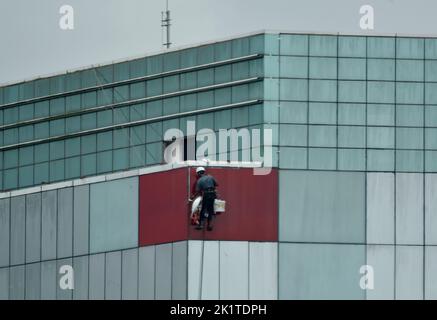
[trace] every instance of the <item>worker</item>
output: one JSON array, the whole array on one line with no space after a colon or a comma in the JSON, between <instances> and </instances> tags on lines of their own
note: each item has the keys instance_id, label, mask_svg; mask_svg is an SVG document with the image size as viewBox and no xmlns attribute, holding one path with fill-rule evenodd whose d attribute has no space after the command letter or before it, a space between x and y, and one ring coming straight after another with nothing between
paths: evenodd
<instances>
[{"instance_id":1,"label":"worker","mask_svg":"<svg viewBox=\"0 0 437 320\"><path fill-rule=\"evenodd\" d=\"M212 221L215 213L214 210L214 204L216 197L216 188L218 184L213 176L207 175L204 167L198 167L196 170L197 181L196 182L195 193L192 198L193 200L196 196L201 195L202 197L202 206L200 214L200 222L195 228L199 230L203 229L204 220L207 218L207 230L212 232L213 228Z\"/></svg>"}]
</instances>

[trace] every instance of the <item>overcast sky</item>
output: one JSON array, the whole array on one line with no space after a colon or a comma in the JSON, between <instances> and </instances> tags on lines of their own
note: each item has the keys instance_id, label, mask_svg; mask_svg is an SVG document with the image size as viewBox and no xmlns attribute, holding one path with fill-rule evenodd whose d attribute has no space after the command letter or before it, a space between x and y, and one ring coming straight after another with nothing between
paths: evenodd
<instances>
[{"instance_id":1,"label":"overcast sky","mask_svg":"<svg viewBox=\"0 0 437 320\"><path fill-rule=\"evenodd\" d=\"M100 64L154 52L161 50L161 12L165 6L165 0L0 0L0 83L11 83L39 76L95 64ZM373 6L375 11L375 29L372 33L392 33L437 35L437 0L218 0L169 0L173 19L172 36L174 47L188 45L265 29L274 30L353 33L367 33L359 28L359 7L368 3ZM67 4L74 8L75 30L61 30L59 26L60 7Z\"/></svg>"}]
</instances>

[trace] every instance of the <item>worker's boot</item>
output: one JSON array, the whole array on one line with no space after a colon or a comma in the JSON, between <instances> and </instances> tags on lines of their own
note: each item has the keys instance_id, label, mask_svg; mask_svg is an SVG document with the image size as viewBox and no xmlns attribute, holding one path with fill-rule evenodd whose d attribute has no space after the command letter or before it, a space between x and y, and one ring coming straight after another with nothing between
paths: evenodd
<instances>
[{"instance_id":1,"label":"worker's boot","mask_svg":"<svg viewBox=\"0 0 437 320\"><path fill-rule=\"evenodd\" d=\"M195 228L197 230L202 230L203 228L203 223L201 220L199 223Z\"/></svg>"},{"instance_id":2,"label":"worker's boot","mask_svg":"<svg viewBox=\"0 0 437 320\"><path fill-rule=\"evenodd\" d=\"M208 222L207 227L207 231L212 231L213 230L213 226L212 223Z\"/></svg>"}]
</instances>

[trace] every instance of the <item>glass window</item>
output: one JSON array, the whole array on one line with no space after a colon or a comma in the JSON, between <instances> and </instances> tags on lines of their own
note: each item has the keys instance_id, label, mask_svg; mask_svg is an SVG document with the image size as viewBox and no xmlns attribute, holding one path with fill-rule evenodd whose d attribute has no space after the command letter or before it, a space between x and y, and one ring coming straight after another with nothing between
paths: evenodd
<instances>
[{"instance_id":1,"label":"glass window","mask_svg":"<svg viewBox=\"0 0 437 320\"><path fill-rule=\"evenodd\" d=\"M179 75L173 75L175 76L171 76L163 78L163 81L164 93L176 92L179 91Z\"/></svg>"},{"instance_id":2,"label":"glass window","mask_svg":"<svg viewBox=\"0 0 437 320\"><path fill-rule=\"evenodd\" d=\"M394 126L395 122L395 105L383 104L368 104L367 109L368 107L367 121L368 125L381 125Z\"/></svg>"},{"instance_id":3,"label":"glass window","mask_svg":"<svg viewBox=\"0 0 437 320\"><path fill-rule=\"evenodd\" d=\"M298 35L280 34L280 54L283 55L304 55L304 56L308 55L308 35Z\"/></svg>"},{"instance_id":4,"label":"glass window","mask_svg":"<svg viewBox=\"0 0 437 320\"><path fill-rule=\"evenodd\" d=\"M131 146L134 145L144 144L146 141L146 126L144 125L140 126L130 127L130 144Z\"/></svg>"},{"instance_id":5,"label":"glass window","mask_svg":"<svg viewBox=\"0 0 437 320\"><path fill-rule=\"evenodd\" d=\"M213 106L214 102L214 91L208 91L204 92L201 92L197 94L197 100L198 106L197 104L197 109L201 109L206 108ZM241 90L240 92L237 93L241 93Z\"/></svg>"},{"instance_id":6,"label":"glass window","mask_svg":"<svg viewBox=\"0 0 437 320\"><path fill-rule=\"evenodd\" d=\"M94 69L87 69L89 70L85 70L81 71L81 80L82 88L87 88L96 86L97 82L96 74Z\"/></svg>"},{"instance_id":7,"label":"glass window","mask_svg":"<svg viewBox=\"0 0 437 320\"><path fill-rule=\"evenodd\" d=\"M206 45L197 48L197 60L199 65L211 63L214 61L214 46L212 45Z\"/></svg>"},{"instance_id":8,"label":"glass window","mask_svg":"<svg viewBox=\"0 0 437 320\"><path fill-rule=\"evenodd\" d=\"M81 176L85 176L94 175L96 172L96 154L89 154L87 155L81 156Z\"/></svg>"},{"instance_id":9,"label":"glass window","mask_svg":"<svg viewBox=\"0 0 437 320\"><path fill-rule=\"evenodd\" d=\"M279 144L282 146L307 146L307 137L308 125L280 125L280 131L281 133L279 137Z\"/></svg>"},{"instance_id":10,"label":"glass window","mask_svg":"<svg viewBox=\"0 0 437 320\"><path fill-rule=\"evenodd\" d=\"M309 80L309 101L315 101L336 102L337 100L337 81L331 80Z\"/></svg>"},{"instance_id":11,"label":"glass window","mask_svg":"<svg viewBox=\"0 0 437 320\"><path fill-rule=\"evenodd\" d=\"M395 78L395 59L368 59L368 74L367 76L369 80L384 80L393 81Z\"/></svg>"},{"instance_id":12,"label":"glass window","mask_svg":"<svg viewBox=\"0 0 437 320\"><path fill-rule=\"evenodd\" d=\"M145 145L140 145L138 146L130 147L130 168L142 167L144 166L146 162L145 157Z\"/></svg>"},{"instance_id":13,"label":"glass window","mask_svg":"<svg viewBox=\"0 0 437 320\"><path fill-rule=\"evenodd\" d=\"M33 184L33 166L25 166L27 167L23 167L19 168L19 186L20 188L30 186Z\"/></svg>"},{"instance_id":14,"label":"glass window","mask_svg":"<svg viewBox=\"0 0 437 320\"><path fill-rule=\"evenodd\" d=\"M359 126L338 126L338 147L359 148L366 148L366 128Z\"/></svg>"},{"instance_id":15,"label":"glass window","mask_svg":"<svg viewBox=\"0 0 437 320\"><path fill-rule=\"evenodd\" d=\"M396 71L396 77L398 81L423 81L424 77L424 62L415 60L397 60Z\"/></svg>"},{"instance_id":16,"label":"glass window","mask_svg":"<svg viewBox=\"0 0 437 320\"><path fill-rule=\"evenodd\" d=\"M54 120L50 121L50 136L60 136L65 134L65 121L64 119L60 119L58 120Z\"/></svg>"},{"instance_id":17,"label":"glass window","mask_svg":"<svg viewBox=\"0 0 437 320\"><path fill-rule=\"evenodd\" d=\"M112 149L113 143L113 135L112 131L108 131L106 132L102 132L97 134L97 151L101 151L108 150Z\"/></svg>"},{"instance_id":18,"label":"glass window","mask_svg":"<svg viewBox=\"0 0 437 320\"><path fill-rule=\"evenodd\" d=\"M113 65L107 65L105 66L99 67L95 69L96 74L98 79L98 83L101 84L113 83Z\"/></svg>"},{"instance_id":19,"label":"glass window","mask_svg":"<svg viewBox=\"0 0 437 320\"><path fill-rule=\"evenodd\" d=\"M437 150L437 129L435 128L429 128L425 129L425 140L426 144L425 148L428 149L432 149Z\"/></svg>"},{"instance_id":20,"label":"glass window","mask_svg":"<svg viewBox=\"0 0 437 320\"><path fill-rule=\"evenodd\" d=\"M337 120L337 104L333 103L309 103L309 123L316 124L336 124Z\"/></svg>"},{"instance_id":21,"label":"glass window","mask_svg":"<svg viewBox=\"0 0 437 320\"><path fill-rule=\"evenodd\" d=\"M338 106L338 124L351 125L365 125L366 113L366 104L351 104L339 103Z\"/></svg>"},{"instance_id":22,"label":"glass window","mask_svg":"<svg viewBox=\"0 0 437 320\"><path fill-rule=\"evenodd\" d=\"M309 169L324 170L335 170L337 162L337 153L336 149L324 148L309 148Z\"/></svg>"},{"instance_id":23,"label":"glass window","mask_svg":"<svg viewBox=\"0 0 437 320\"><path fill-rule=\"evenodd\" d=\"M143 77L147 74L147 70L146 59L144 58L140 58L142 59L137 59L129 62L130 66L130 78L134 78Z\"/></svg>"},{"instance_id":24,"label":"glass window","mask_svg":"<svg viewBox=\"0 0 437 320\"><path fill-rule=\"evenodd\" d=\"M116 108L113 110L114 118L114 124L117 124L126 123L130 121L130 108L129 106L125 106L127 107Z\"/></svg>"},{"instance_id":25,"label":"glass window","mask_svg":"<svg viewBox=\"0 0 437 320\"><path fill-rule=\"evenodd\" d=\"M227 60L231 58L232 52L232 42L230 41L224 41L226 42L222 42L214 44L214 60L217 61Z\"/></svg>"},{"instance_id":26,"label":"glass window","mask_svg":"<svg viewBox=\"0 0 437 320\"><path fill-rule=\"evenodd\" d=\"M249 86L247 85L240 85L238 86L233 86L232 89L232 101L233 103L245 101L249 100Z\"/></svg>"},{"instance_id":27,"label":"glass window","mask_svg":"<svg viewBox=\"0 0 437 320\"><path fill-rule=\"evenodd\" d=\"M20 121L23 121L33 119L33 103L29 104L26 104L19 107L19 117Z\"/></svg>"},{"instance_id":28,"label":"glass window","mask_svg":"<svg viewBox=\"0 0 437 320\"><path fill-rule=\"evenodd\" d=\"M321 36L317 35L310 35L310 41L309 48L310 56L337 56L337 36L331 36L325 35Z\"/></svg>"},{"instance_id":29,"label":"glass window","mask_svg":"<svg viewBox=\"0 0 437 320\"><path fill-rule=\"evenodd\" d=\"M421 149L424 147L423 144L423 129L421 128L397 128L396 131L396 147L402 149Z\"/></svg>"},{"instance_id":30,"label":"glass window","mask_svg":"<svg viewBox=\"0 0 437 320\"><path fill-rule=\"evenodd\" d=\"M310 78L329 79L337 79L337 58L310 58L309 62L310 72Z\"/></svg>"},{"instance_id":31,"label":"glass window","mask_svg":"<svg viewBox=\"0 0 437 320\"><path fill-rule=\"evenodd\" d=\"M111 88L107 89L99 89L97 92L97 105L99 105L99 106L112 104L114 100L113 89Z\"/></svg>"},{"instance_id":32,"label":"glass window","mask_svg":"<svg viewBox=\"0 0 437 320\"><path fill-rule=\"evenodd\" d=\"M65 168L64 163L64 159L50 162L50 182L59 181L63 180L64 178L64 172Z\"/></svg>"},{"instance_id":33,"label":"glass window","mask_svg":"<svg viewBox=\"0 0 437 320\"><path fill-rule=\"evenodd\" d=\"M249 63L248 61L245 61L241 62L232 64L232 80L238 80L245 79L249 77Z\"/></svg>"},{"instance_id":34,"label":"glass window","mask_svg":"<svg viewBox=\"0 0 437 320\"><path fill-rule=\"evenodd\" d=\"M437 158L437 151L425 151L425 168L426 172L437 172L437 161L434 160Z\"/></svg>"},{"instance_id":35,"label":"glass window","mask_svg":"<svg viewBox=\"0 0 437 320\"><path fill-rule=\"evenodd\" d=\"M365 169L366 153L364 149L338 149L338 170L359 171L364 171Z\"/></svg>"},{"instance_id":36,"label":"glass window","mask_svg":"<svg viewBox=\"0 0 437 320\"><path fill-rule=\"evenodd\" d=\"M45 144L39 144L34 146L35 150L34 158L36 163L41 162L48 161L49 159L49 144L47 143L43 143Z\"/></svg>"},{"instance_id":37,"label":"glass window","mask_svg":"<svg viewBox=\"0 0 437 320\"><path fill-rule=\"evenodd\" d=\"M338 51L339 56L344 57L366 57L366 37L358 37L344 36L340 36L338 37L339 45Z\"/></svg>"},{"instance_id":38,"label":"glass window","mask_svg":"<svg viewBox=\"0 0 437 320\"><path fill-rule=\"evenodd\" d=\"M48 96L49 94L49 79L39 79L41 80L36 80L34 86L35 84L35 97ZM6 99L5 102L6 104Z\"/></svg>"},{"instance_id":39,"label":"glass window","mask_svg":"<svg viewBox=\"0 0 437 320\"><path fill-rule=\"evenodd\" d=\"M158 95L162 94L162 89L163 91L162 84L162 78L158 78L160 79L156 79L147 81L146 86L147 84L147 96L149 97Z\"/></svg>"},{"instance_id":40,"label":"glass window","mask_svg":"<svg viewBox=\"0 0 437 320\"><path fill-rule=\"evenodd\" d=\"M146 83L144 82L137 82L139 83L134 83L130 85L130 95L131 99L137 99L144 98L146 95Z\"/></svg>"},{"instance_id":41,"label":"glass window","mask_svg":"<svg viewBox=\"0 0 437 320\"><path fill-rule=\"evenodd\" d=\"M82 94L82 109L93 107L95 107L97 103L97 100L96 91L91 91L93 92L90 92Z\"/></svg>"},{"instance_id":42,"label":"glass window","mask_svg":"<svg viewBox=\"0 0 437 320\"><path fill-rule=\"evenodd\" d=\"M80 157L75 157L71 158L65 159L65 179L72 179L80 177L80 163L81 165Z\"/></svg>"},{"instance_id":43,"label":"glass window","mask_svg":"<svg viewBox=\"0 0 437 320\"><path fill-rule=\"evenodd\" d=\"M92 153L96 152L96 135L87 135L81 137L81 153L83 154Z\"/></svg>"},{"instance_id":44,"label":"glass window","mask_svg":"<svg viewBox=\"0 0 437 320\"><path fill-rule=\"evenodd\" d=\"M280 70L283 74L282 78L283 77L292 77L295 70L289 65L292 63L288 58L290 57L284 56L264 56L264 76L272 78L278 78L280 74ZM308 59L305 57L299 57L306 61L305 63L307 64ZM280 66L280 59L285 60L281 64L281 69ZM304 68L300 65L299 67L303 70ZM307 74L308 72L306 69L305 73Z\"/></svg>"},{"instance_id":45,"label":"glass window","mask_svg":"<svg viewBox=\"0 0 437 320\"><path fill-rule=\"evenodd\" d=\"M110 110L106 110L98 112L97 115L97 125L99 128L102 127L109 126L113 124L113 116L111 108Z\"/></svg>"},{"instance_id":46,"label":"glass window","mask_svg":"<svg viewBox=\"0 0 437 320\"><path fill-rule=\"evenodd\" d=\"M191 111L196 109L197 101L197 95L195 94L191 94L187 95L184 95L180 97L180 111L183 112Z\"/></svg>"},{"instance_id":47,"label":"glass window","mask_svg":"<svg viewBox=\"0 0 437 320\"><path fill-rule=\"evenodd\" d=\"M395 134L395 129L387 127L368 127L367 132L367 144L368 148L394 148Z\"/></svg>"},{"instance_id":48,"label":"glass window","mask_svg":"<svg viewBox=\"0 0 437 320\"><path fill-rule=\"evenodd\" d=\"M241 39L236 39L232 40L232 57L237 57L249 55L250 45L249 38L239 38Z\"/></svg>"},{"instance_id":49,"label":"glass window","mask_svg":"<svg viewBox=\"0 0 437 320\"><path fill-rule=\"evenodd\" d=\"M255 125L263 123L263 116L264 106L262 105L256 105L249 107L249 125ZM213 126L209 127L212 128L213 128Z\"/></svg>"},{"instance_id":50,"label":"glass window","mask_svg":"<svg viewBox=\"0 0 437 320\"><path fill-rule=\"evenodd\" d=\"M336 147L337 141L337 130L336 126L325 126L317 125L319 126L310 125L309 128L309 146L316 147Z\"/></svg>"},{"instance_id":51,"label":"glass window","mask_svg":"<svg viewBox=\"0 0 437 320\"><path fill-rule=\"evenodd\" d=\"M235 108L231 110L232 116L232 127L235 128L247 126L249 122L249 108L247 107L242 107L238 108Z\"/></svg>"},{"instance_id":52,"label":"glass window","mask_svg":"<svg viewBox=\"0 0 437 320\"><path fill-rule=\"evenodd\" d=\"M366 80L366 59L340 58L338 61L339 75L338 74L339 79L352 80Z\"/></svg>"},{"instance_id":53,"label":"glass window","mask_svg":"<svg viewBox=\"0 0 437 320\"><path fill-rule=\"evenodd\" d=\"M147 165L158 164L162 163L163 148L163 144L161 142L157 142L155 143L151 143L146 145L146 163Z\"/></svg>"},{"instance_id":54,"label":"glass window","mask_svg":"<svg viewBox=\"0 0 437 320\"><path fill-rule=\"evenodd\" d=\"M76 116L74 117L70 117L65 119L66 123L66 133L68 133L79 132L81 128L81 118L80 116Z\"/></svg>"},{"instance_id":55,"label":"glass window","mask_svg":"<svg viewBox=\"0 0 437 320\"><path fill-rule=\"evenodd\" d=\"M386 37L367 37L367 44L368 50L367 55L371 58L395 58L395 39Z\"/></svg>"},{"instance_id":56,"label":"glass window","mask_svg":"<svg viewBox=\"0 0 437 320\"><path fill-rule=\"evenodd\" d=\"M67 96L65 99L66 108L65 108L67 113L77 111L81 109L81 95L79 94L77 95Z\"/></svg>"},{"instance_id":57,"label":"glass window","mask_svg":"<svg viewBox=\"0 0 437 320\"><path fill-rule=\"evenodd\" d=\"M308 106L308 102L280 102L280 116L279 118L281 123L307 123Z\"/></svg>"},{"instance_id":58,"label":"glass window","mask_svg":"<svg viewBox=\"0 0 437 320\"><path fill-rule=\"evenodd\" d=\"M368 150L367 153L367 170L370 171L394 171L394 150Z\"/></svg>"},{"instance_id":59,"label":"glass window","mask_svg":"<svg viewBox=\"0 0 437 320\"><path fill-rule=\"evenodd\" d=\"M426 59L437 59L437 39L433 38L431 39L426 39L425 42L426 49L425 53Z\"/></svg>"},{"instance_id":60,"label":"glass window","mask_svg":"<svg viewBox=\"0 0 437 320\"><path fill-rule=\"evenodd\" d=\"M424 98L423 94L424 90L423 87L423 83L413 83L397 82L396 85L396 103L419 104L423 104L423 98Z\"/></svg>"},{"instance_id":61,"label":"glass window","mask_svg":"<svg viewBox=\"0 0 437 320\"><path fill-rule=\"evenodd\" d=\"M147 124L146 127L146 142L149 143L151 142L162 141L163 134L162 131L162 122L154 122L156 123Z\"/></svg>"},{"instance_id":62,"label":"glass window","mask_svg":"<svg viewBox=\"0 0 437 320\"><path fill-rule=\"evenodd\" d=\"M18 180L18 169L10 169L8 170L4 170L3 173L4 178L3 179L4 183L3 181L4 189L6 190L13 189L17 188Z\"/></svg>"},{"instance_id":63,"label":"glass window","mask_svg":"<svg viewBox=\"0 0 437 320\"><path fill-rule=\"evenodd\" d=\"M177 52L171 52L163 55L163 56L164 72L179 69L180 67L180 52L176 51Z\"/></svg>"},{"instance_id":64,"label":"glass window","mask_svg":"<svg viewBox=\"0 0 437 320\"><path fill-rule=\"evenodd\" d=\"M3 155L4 157L4 169L6 169L16 167L18 166L18 151L17 149L14 149L10 150L6 150Z\"/></svg>"},{"instance_id":65,"label":"glass window","mask_svg":"<svg viewBox=\"0 0 437 320\"><path fill-rule=\"evenodd\" d=\"M398 150L396 154L396 171L411 172L423 172L424 158L424 151Z\"/></svg>"},{"instance_id":66,"label":"glass window","mask_svg":"<svg viewBox=\"0 0 437 320\"><path fill-rule=\"evenodd\" d=\"M14 129L9 129L4 131L4 138L3 136L4 141L4 145L10 145L18 143L19 139L19 132L18 128L12 128Z\"/></svg>"},{"instance_id":67,"label":"glass window","mask_svg":"<svg viewBox=\"0 0 437 320\"><path fill-rule=\"evenodd\" d=\"M156 100L158 101L153 101L146 104L146 115L147 119L157 117L162 116L163 113L162 100Z\"/></svg>"},{"instance_id":68,"label":"glass window","mask_svg":"<svg viewBox=\"0 0 437 320\"><path fill-rule=\"evenodd\" d=\"M19 151L19 166L23 166L33 164L34 159L33 158L34 148L33 146L29 146L29 147L20 148Z\"/></svg>"},{"instance_id":69,"label":"glass window","mask_svg":"<svg viewBox=\"0 0 437 320\"><path fill-rule=\"evenodd\" d=\"M18 85L14 85L12 86L8 86L3 88L4 91L3 96L4 102L5 104L17 102L19 97L19 87Z\"/></svg>"},{"instance_id":70,"label":"glass window","mask_svg":"<svg viewBox=\"0 0 437 320\"><path fill-rule=\"evenodd\" d=\"M397 58L414 59L423 59L424 57L424 39L410 38L397 38L397 48L396 52L397 54Z\"/></svg>"},{"instance_id":71,"label":"glass window","mask_svg":"<svg viewBox=\"0 0 437 320\"><path fill-rule=\"evenodd\" d=\"M368 89L367 93L368 93L367 101L370 103L394 103L395 88L393 82L386 82L370 81L372 82L368 82Z\"/></svg>"},{"instance_id":72,"label":"glass window","mask_svg":"<svg viewBox=\"0 0 437 320\"><path fill-rule=\"evenodd\" d=\"M29 126L19 127L19 140L20 142L24 142L33 140L34 136L34 126L32 125L27 125Z\"/></svg>"},{"instance_id":73,"label":"glass window","mask_svg":"<svg viewBox=\"0 0 437 320\"><path fill-rule=\"evenodd\" d=\"M99 174L112 171L112 150L108 151L102 152L97 153L97 173Z\"/></svg>"},{"instance_id":74,"label":"glass window","mask_svg":"<svg viewBox=\"0 0 437 320\"><path fill-rule=\"evenodd\" d=\"M232 79L232 66L230 65L223 65L225 66L216 67L214 70L214 74L215 78L214 83L216 84L230 82ZM189 88L191 88L195 87L194 83ZM183 89L187 86L184 86L180 89ZM193 78L193 83L195 81Z\"/></svg>"},{"instance_id":75,"label":"glass window","mask_svg":"<svg viewBox=\"0 0 437 320\"><path fill-rule=\"evenodd\" d=\"M54 160L64 158L65 154L65 141L63 140L59 141L50 142L50 160Z\"/></svg>"},{"instance_id":76,"label":"glass window","mask_svg":"<svg viewBox=\"0 0 437 320\"><path fill-rule=\"evenodd\" d=\"M118 149L113 151L114 158L113 161L113 169L116 170L124 170L128 168L129 166L129 148L125 148L123 149Z\"/></svg>"},{"instance_id":77,"label":"glass window","mask_svg":"<svg viewBox=\"0 0 437 320\"><path fill-rule=\"evenodd\" d=\"M214 69L205 69L197 72L198 75L197 76L198 81L197 86L200 87L209 86L214 84Z\"/></svg>"},{"instance_id":78,"label":"glass window","mask_svg":"<svg viewBox=\"0 0 437 320\"><path fill-rule=\"evenodd\" d=\"M163 114L165 115L169 115L179 113L179 97L173 97L175 98L164 99L163 102Z\"/></svg>"},{"instance_id":79,"label":"glass window","mask_svg":"<svg viewBox=\"0 0 437 320\"><path fill-rule=\"evenodd\" d=\"M26 82L19 85L19 100L23 100L32 99L34 96L34 82L32 81L28 82Z\"/></svg>"},{"instance_id":80,"label":"glass window","mask_svg":"<svg viewBox=\"0 0 437 320\"><path fill-rule=\"evenodd\" d=\"M180 80L181 90L185 90L190 89L197 87L197 72L190 72L188 73L184 73L180 75ZM149 97L151 95L149 91L148 94ZM229 72L229 77L230 75L230 70ZM229 68L231 67L229 66L228 66Z\"/></svg>"},{"instance_id":81,"label":"glass window","mask_svg":"<svg viewBox=\"0 0 437 320\"><path fill-rule=\"evenodd\" d=\"M253 60L249 61L249 77L262 77L264 74L264 64L262 59L256 59L258 60Z\"/></svg>"},{"instance_id":82,"label":"glass window","mask_svg":"<svg viewBox=\"0 0 437 320\"><path fill-rule=\"evenodd\" d=\"M425 61L425 81L437 81L437 61Z\"/></svg>"},{"instance_id":83,"label":"glass window","mask_svg":"<svg viewBox=\"0 0 437 320\"><path fill-rule=\"evenodd\" d=\"M196 123L196 129L197 131L201 129L209 129L213 130L214 126L214 114L212 113L208 113L204 114L201 114L197 116Z\"/></svg>"},{"instance_id":84,"label":"glass window","mask_svg":"<svg viewBox=\"0 0 437 320\"><path fill-rule=\"evenodd\" d=\"M286 79L280 79L280 90L281 100L287 100L308 101L308 80Z\"/></svg>"},{"instance_id":85,"label":"glass window","mask_svg":"<svg viewBox=\"0 0 437 320\"><path fill-rule=\"evenodd\" d=\"M147 68L148 75L151 75L161 73L163 69L163 59L162 55L158 55L154 56L151 56L146 58Z\"/></svg>"},{"instance_id":86,"label":"glass window","mask_svg":"<svg viewBox=\"0 0 437 320\"><path fill-rule=\"evenodd\" d=\"M366 102L366 81L339 81L338 86L338 102Z\"/></svg>"},{"instance_id":87,"label":"glass window","mask_svg":"<svg viewBox=\"0 0 437 320\"><path fill-rule=\"evenodd\" d=\"M437 127L437 106L425 106L425 116L426 126L431 127Z\"/></svg>"},{"instance_id":88,"label":"glass window","mask_svg":"<svg viewBox=\"0 0 437 320\"><path fill-rule=\"evenodd\" d=\"M113 66L114 70L114 80L115 82L129 79L129 72L130 74L129 66L129 62L125 62L116 64Z\"/></svg>"},{"instance_id":89,"label":"glass window","mask_svg":"<svg viewBox=\"0 0 437 320\"><path fill-rule=\"evenodd\" d=\"M181 64L181 68L187 68L192 67L197 65L197 49L195 48L191 48L189 49L188 49L181 51L180 56Z\"/></svg>"},{"instance_id":90,"label":"glass window","mask_svg":"<svg viewBox=\"0 0 437 320\"><path fill-rule=\"evenodd\" d=\"M214 101L217 106L230 104L232 101L232 95L231 88L224 88L220 89L214 90Z\"/></svg>"},{"instance_id":91,"label":"glass window","mask_svg":"<svg viewBox=\"0 0 437 320\"><path fill-rule=\"evenodd\" d=\"M129 128L124 128L122 129L118 129L113 131L114 136L113 137L114 148L120 148L129 146Z\"/></svg>"},{"instance_id":92,"label":"glass window","mask_svg":"<svg viewBox=\"0 0 437 320\"><path fill-rule=\"evenodd\" d=\"M250 54L264 53L264 34L260 34L260 35L253 36L249 38L250 50Z\"/></svg>"},{"instance_id":93,"label":"glass window","mask_svg":"<svg viewBox=\"0 0 437 320\"><path fill-rule=\"evenodd\" d=\"M55 115L59 115L64 113L65 111L65 99L63 98L57 98L59 99L54 99L50 100L50 114L51 116Z\"/></svg>"},{"instance_id":94,"label":"glass window","mask_svg":"<svg viewBox=\"0 0 437 320\"><path fill-rule=\"evenodd\" d=\"M143 102L143 104L139 104L133 105L130 107L130 121L133 121L142 120L146 118L146 114L145 105Z\"/></svg>"},{"instance_id":95,"label":"glass window","mask_svg":"<svg viewBox=\"0 0 437 320\"><path fill-rule=\"evenodd\" d=\"M81 88L81 77L80 72L76 72L72 73L68 73L65 77L65 87L66 91L70 91L77 90Z\"/></svg>"},{"instance_id":96,"label":"glass window","mask_svg":"<svg viewBox=\"0 0 437 320\"><path fill-rule=\"evenodd\" d=\"M49 163L47 162L43 163L34 165L34 184L38 184L47 183L49 182Z\"/></svg>"},{"instance_id":97,"label":"glass window","mask_svg":"<svg viewBox=\"0 0 437 320\"><path fill-rule=\"evenodd\" d=\"M216 111L214 118L214 129L217 130L222 129L226 129L231 128L231 111L229 110L225 110L217 112Z\"/></svg>"},{"instance_id":98,"label":"glass window","mask_svg":"<svg viewBox=\"0 0 437 320\"><path fill-rule=\"evenodd\" d=\"M18 122L19 116L19 108L17 107L12 107L14 108L10 108L4 109L4 124L12 124Z\"/></svg>"},{"instance_id":99,"label":"glass window","mask_svg":"<svg viewBox=\"0 0 437 320\"><path fill-rule=\"evenodd\" d=\"M80 144L81 138L79 137L75 137L77 138L66 139L65 142L65 155L66 157L70 157L80 155L81 147L80 149Z\"/></svg>"},{"instance_id":100,"label":"glass window","mask_svg":"<svg viewBox=\"0 0 437 320\"><path fill-rule=\"evenodd\" d=\"M129 100L129 85L126 85L122 86L114 87L114 103L124 102L125 101Z\"/></svg>"},{"instance_id":101,"label":"glass window","mask_svg":"<svg viewBox=\"0 0 437 320\"><path fill-rule=\"evenodd\" d=\"M96 113L89 113L81 115L81 126L82 130L87 130L96 128L96 117L97 119Z\"/></svg>"},{"instance_id":102,"label":"glass window","mask_svg":"<svg viewBox=\"0 0 437 320\"><path fill-rule=\"evenodd\" d=\"M398 126L423 126L424 114L424 107L419 105L397 105L396 116L397 119L396 122Z\"/></svg>"},{"instance_id":103,"label":"glass window","mask_svg":"<svg viewBox=\"0 0 437 320\"><path fill-rule=\"evenodd\" d=\"M437 104L437 83L426 83L425 88L425 103L428 104Z\"/></svg>"},{"instance_id":104,"label":"glass window","mask_svg":"<svg viewBox=\"0 0 437 320\"><path fill-rule=\"evenodd\" d=\"M34 132L35 134L35 139L40 139L49 137L49 126L48 122L41 122L43 123L39 123L35 124Z\"/></svg>"},{"instance_id":105,"label":"glass window","mask_svg":"<svg viewBox=\"0 0 437 320\"><path fill-rule=\"evenodd\" d=\"M61 75L59 76L51 77L50 80L50 94L55 94L60 93L65 91L65 76Z\"/></svg>"},{"instance_id":106,"label":"glass window","mask_svg":"<svg viewBox=\"0 0 437 320\"><path fill-rule=\"evenodd\" d=\"M307 153L308 153L306 148L300 148L292 147L294 148L286 147L281 147L279 155L280 157L280 165L279 163L280 168L295 169L307 169Z\"/></svg>"}]
</instances>

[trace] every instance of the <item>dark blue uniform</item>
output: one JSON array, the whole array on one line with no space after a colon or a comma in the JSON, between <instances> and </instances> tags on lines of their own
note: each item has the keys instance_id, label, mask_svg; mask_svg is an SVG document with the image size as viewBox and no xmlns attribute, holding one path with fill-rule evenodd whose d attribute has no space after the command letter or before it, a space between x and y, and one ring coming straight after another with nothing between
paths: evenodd
<instances>
[{"instance_id":1,"label":"dark blue uniform","mask_svg":"<svg viewBox=\"0 0 437 320\"><path fill-rule=\"evenodd\" d=\"M208 175L204 175L198 179L196 186L196 191L201 193L202 197L202 206L200 216L200 225L208 212L208 224L210 224L214 214L214 204L216 197L216 193L215 189L218 185L216 181L212 176Z\"/></svg>"}]
</instances>

